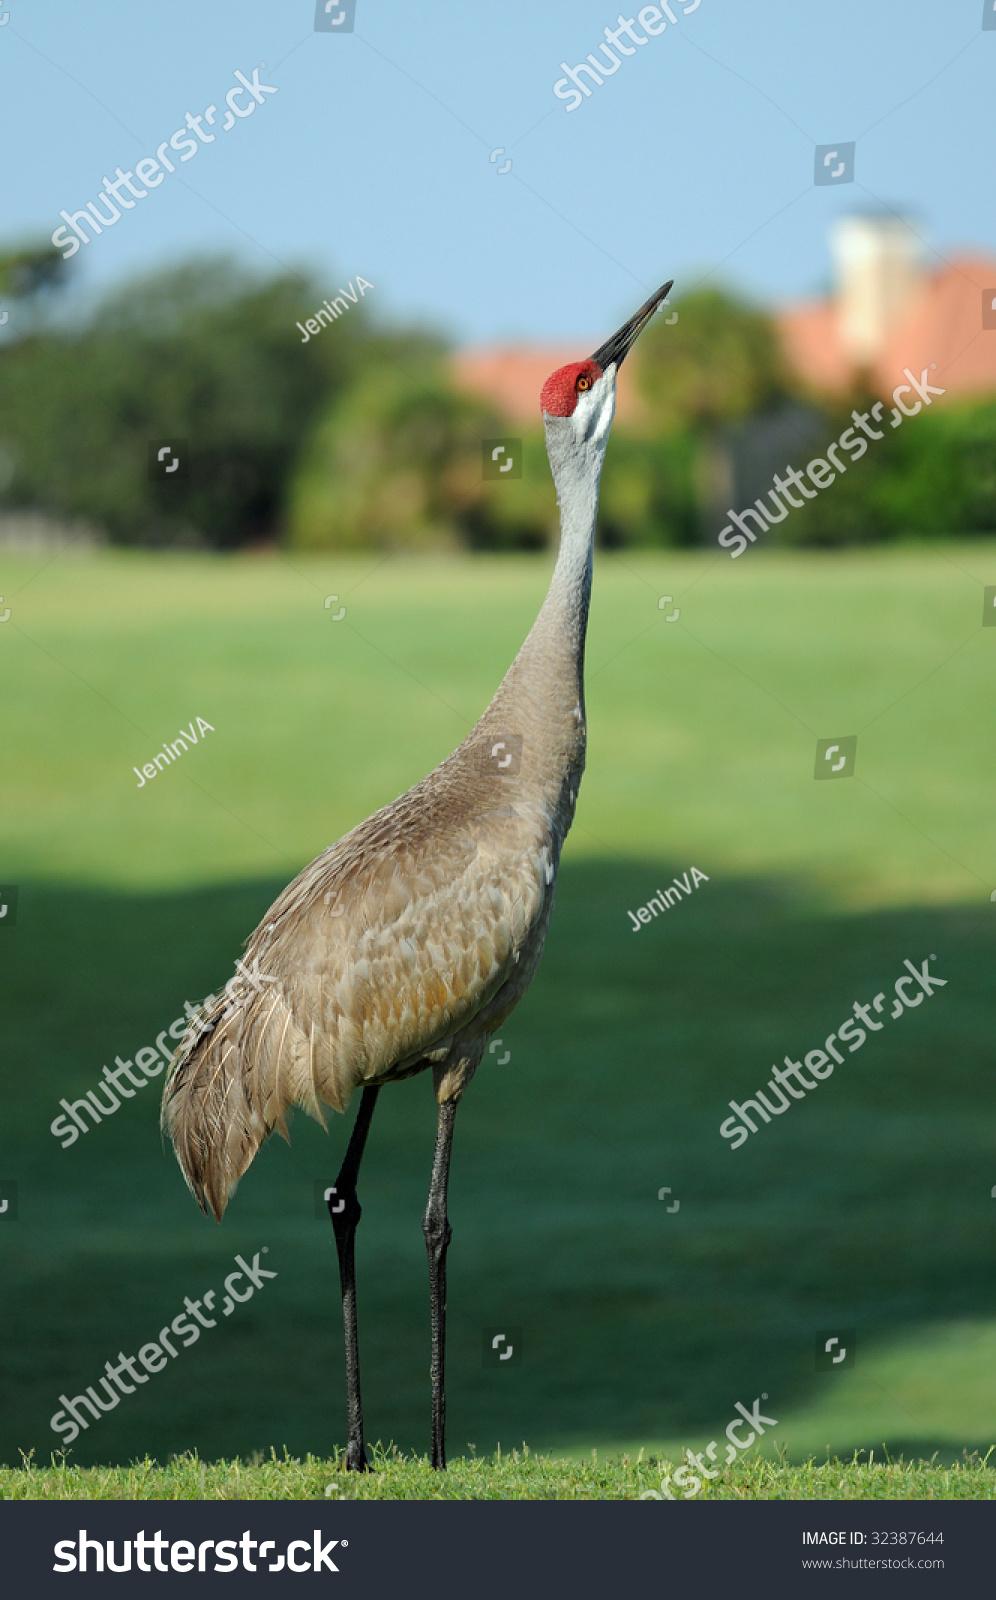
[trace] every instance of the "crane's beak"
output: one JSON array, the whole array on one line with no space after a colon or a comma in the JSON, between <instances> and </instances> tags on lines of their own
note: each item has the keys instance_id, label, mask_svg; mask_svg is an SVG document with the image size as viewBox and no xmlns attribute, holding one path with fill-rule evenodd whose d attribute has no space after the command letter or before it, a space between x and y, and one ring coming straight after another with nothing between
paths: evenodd
<instances>
[{"instance_id":1,"label":"crane's beak","mask_svg":"<svg viewBox=\"0 0 996 1600\"><path fill-rule=\"evenodd\" d=\"M673 279L663 286L611 337L589 358L597 363L604 371L610 364L620 365L640 334L655 312L667 297L673 285Z\"/></svg>"}]
</instances>

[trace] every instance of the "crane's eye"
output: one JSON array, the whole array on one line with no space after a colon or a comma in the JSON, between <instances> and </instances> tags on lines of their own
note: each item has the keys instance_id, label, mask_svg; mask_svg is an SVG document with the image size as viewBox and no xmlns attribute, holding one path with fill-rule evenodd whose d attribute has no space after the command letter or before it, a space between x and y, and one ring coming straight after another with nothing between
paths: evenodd
<instances>
[{"instance_id":1,"label":"crane's eye","mask_svg":"<svg viewBox=\"0 0 996 1600\"><path fill-rule=\"evenodd\" d=\"M591 386L591 381L589 377L581 374L577 379L576 388L578 392L587 391Z\"/></svg>"}]
</instances>

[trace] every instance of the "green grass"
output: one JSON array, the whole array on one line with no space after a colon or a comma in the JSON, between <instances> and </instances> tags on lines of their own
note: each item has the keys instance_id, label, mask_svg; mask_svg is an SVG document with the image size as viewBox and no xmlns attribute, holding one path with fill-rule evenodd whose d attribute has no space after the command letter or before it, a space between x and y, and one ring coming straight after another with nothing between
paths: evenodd
<instances>
[{"instance_id":1,"label":"green grass","mask_svg":"<svg viewBox=\"0 0 996 1600\"><path fill-rule=\"evenodd\" d=\"M994 545L835 556L754 552L736 564L699 553L598 562L588 657L589 762L540 976L478 1076L458 1114L451 1195L449 1432L454 1484L499 1491L516 1465L526 1492L627 1492L623 1468L589 1483L591 1457L672 1460L721 1438L738 1402L770 1395L771 1459L734 1465L730 1492L815 1493L832 1461L875 1449L875 1465L841 1467L845 1490L992 1494L988 1469L954 1465L996 1441L992 1065L994 835L991 631L979 625ZM49 1460L58 1396L95 1383L106 1361L149 1342L189 1297L220 1286L235 1256L268 1248L274 1281L72 1444L69 1461L120 1487L132 1461L200 1457L220 1485L274 1448L306 1464L257 1468L268 1493L322 1467L342 1440L341 1332L330 1226L314 1216L314 1182L334 1179L348 1127L333 1116L328 1135L302 1117L255 1160L220 1229L199 1216L158 1136L155 1087L64 1152L48 1130L61 1097L75 1098L229 975L242 941L284 881L347 827L417 779L458 742L486 703L540 604L550 564L528 559L407 563L127 556L31 564L0 558L3 780L3 882L20 884L18 926L0 928L0 1177L19 1182L19 1220L1 1224L0 1461ZM353 1493L408 1492L427 1441L427 1288L420 1226L435 1123L430 1084L416 1078L382 1095L362 1173L358 1269L367 1431L405 1452ZM783 1055L813 1048L849 1011L932 951L949 987L870 1041L813 1094L735 1153L717 1135L728 1101L752 1094ZM688 902L634 936L626 913L692 863L709 876ZM133 771L196 715L216 730L140 792ZM859 734L855 779L813 783L816 737ZM857 1333L856 1367L816 1371L816 1336L837 1327ZM522 1329L522 1365L484 1366L484 1328ZM920 1480L877 1461L936 1459ZM526 1438L538 1453L511 1466L504 1457ZM659 595L675 595L681 619L665 624ZM348 610L337 624L322 602L335 592Z\"/></svg>"},{"instance_id":2,"label":"green grass","mask_svg":"<svg viewBox=\"0 0 996 1600\"><path fill-rule=\"evenodd\" d=\"M581 1461L534 1455L524 1446L499 1458L459 1457L444 1474L433 1471L427 1457L407 1457L381 1447L371 1452L371 1472L361 1475L345 1472L341 1455L328 1460L279 1458L204 1462L191 1455L173 1459L164 1467L149 1459L123 1467L80 1468L64 1465L0 1470L0 1498L41 1500L123 1499L128 1500L305 1500L496 1499L534 1500L666 1499L662 1491L673 1464L661 1458L629 1458ZM827 1458L789 1467L749 1453L694 1492L690 1478L671 1490L675 1500L781 1499L842 1500L992 1499L996 1494L996 1472L975 1457L945 1468L930 1464L873 1460Z\"/></svg>"}]
</instances>

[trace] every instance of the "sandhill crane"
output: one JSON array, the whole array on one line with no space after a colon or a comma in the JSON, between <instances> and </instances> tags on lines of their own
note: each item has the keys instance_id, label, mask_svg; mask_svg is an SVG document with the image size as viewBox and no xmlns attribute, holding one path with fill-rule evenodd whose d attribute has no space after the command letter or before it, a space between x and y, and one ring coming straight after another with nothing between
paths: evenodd
<instances>
[{"instance_id":1,"label":"sandhill crane","mask_svg":"<svg viewBox=\"0 0 996 1600\"><path fill-rule=\"evenodd\" d=\"M164 1088L163 1122L192 1193L219 1221L237 1181L274 1127L286 1138L287 1107L298 1103L324 1124L321 1102L344 1112L356 1086L362 1086L360 1105L329 1205L339 1260L347 1379L347 1469L366 1470L359 1373L354 1243L361 1210L355 1185L380 1086L432 1068L439 1121L423 1228L430 1271L432 1466L445 1468L445 1269L451 1230L447 1214L448 1171L456 1108L492 1037L520 1000L536 972L549 924L562 845L574 815L586 748L583 670L599 480L614 411L617 368L672 286L668 282L589 358L550 375L541 392L547 449L560 507L561 539L552 581L537 620L485 713L461 745L422 781L323 852L282 892L246 943L247 958L219 998L210 997L180 1042Z\"/></svg>"}]
</instances>

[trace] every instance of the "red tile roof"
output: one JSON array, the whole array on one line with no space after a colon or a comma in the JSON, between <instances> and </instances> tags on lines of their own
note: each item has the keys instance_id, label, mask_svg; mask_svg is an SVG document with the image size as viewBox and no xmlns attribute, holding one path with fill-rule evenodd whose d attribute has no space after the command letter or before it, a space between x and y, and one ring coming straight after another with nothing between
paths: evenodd
<instances>
[{"instance_id":1,"label":"red tile roof","mask_svg":"<svg viewBox=\"0 0 996 1600\"><path fill-rule=\"evenodd\" d=\"M968 254L955 258L928 277L887 338L870 376L873 390L886 397L901 380L904 366L919 372L937 362L930 381L944 387L953 398L996 393L996 329L982 329L982 290L996 291L996 258ZM491 346L463 348L451 356L451 372L459 388L495 401L512 421L526 426L540 421L539 397L545 379L559 367L580 359L597 341L581 339L569 347ZM830 299L784 307L774 313L790 368L816 393L835 394L846 392L857 373L840 337L837 301ZM631 379L621 378L617 400L618 415L623 422L639 420L645 409Z\"/></svg>"},{"instance_id":2,"label":"red tile roof","mask_svg":"<svg viewBox=\"0 0 996 1600\"><path fill-rule=\"evenodd\" d=\"M451 373L458 386L466 391L495 401L512 421L528 425L540 424L540 393L547 378L560 367L585 358L585 353L596 347L597 340L579 341L569 347L535 347L521 346L469 347L455 352L451 358ZM622 379L617 394L617 413L624 420L640 415L641 405L633 384Z\"/></svg>"},{"instance_id":3,"label":"red tile roof","mask_svg":"<svg viewBox=\"0 0 996 1600\"><path fill-rule=\"evenodd\" d=\"M951 396L967 397L996 392L996 328L982 328L983 291L988 289L990 302L996 294L996 260L979 256L958 257L932 277L923 294L896 326L876 367L882 383L891 389L904 365L918 371L936 361L938 369L932 381L945 386Z\"/></svg>"},{"instance_id":4,"label":"red tile roof","mask_svg":"<svg viewBox=\"0 0 996 1600\"><path fill-rule=\"evenodd\" d=\"M790 368L808 386L819 392L837 393L848 389L852 371L851 364L839 338L837 308L831 300L788 306L777 313L775 319L781 338L783 350Z\"/></svg>"},{"instance_id":5,"label":"red tile roof","mask_svg":"<svg viewBox=\"0 0 996 1600\"><path fill-rule=\"evenodd\" d=\"M891 330L871 371L872 389L883 395L890 394L907 366L918 373L936 363L931 381L946 388L951 397L965 398L996 393L996 329L982 328L983 289L996 294L996 258L968 255L954 258L928 278ZM785 308L776 314L785 352L793 371L815 390L833 393L845 391L856 373L841 343L836 302L830 300Z\"/></svg>"}]
</instances>

